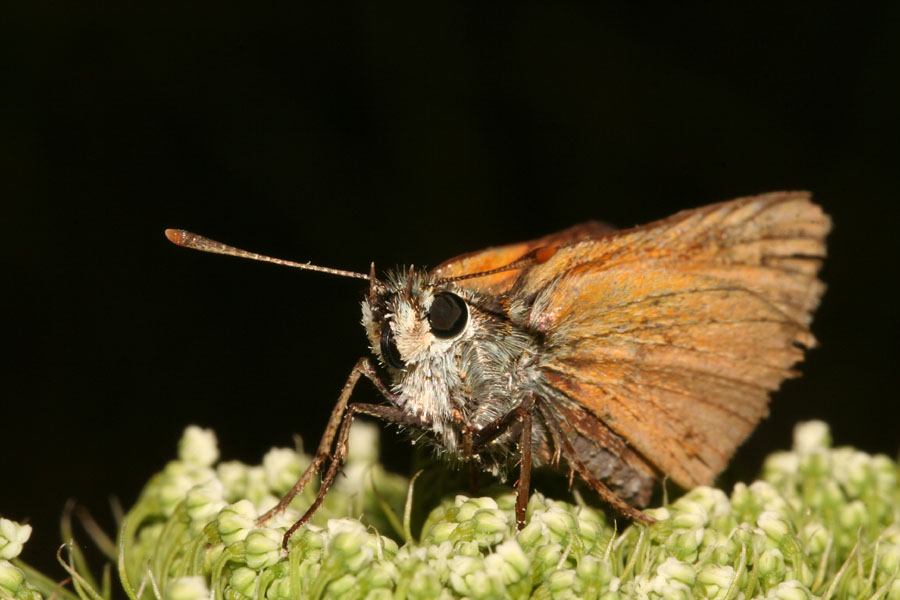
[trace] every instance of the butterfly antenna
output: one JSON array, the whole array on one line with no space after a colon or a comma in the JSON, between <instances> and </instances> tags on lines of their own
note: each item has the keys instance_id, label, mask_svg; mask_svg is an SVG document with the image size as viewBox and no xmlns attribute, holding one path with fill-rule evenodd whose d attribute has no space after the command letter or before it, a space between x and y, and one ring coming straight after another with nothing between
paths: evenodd
<instances>
[{"instance_id":1,"label":"butterfly antenna","mask_svg":"<svg viewBox=\"0 0 900 600\"><path fill-rule=\"evenodd\" d=\"M319 266L308 263L301 263L272 257L239 249L184 230L174 229L165 229L165 236L176 245L211 253L232 256L307 270L321 272L339 276L374 281L374 273L367 274Z\"/></svg>"}]
</instances>

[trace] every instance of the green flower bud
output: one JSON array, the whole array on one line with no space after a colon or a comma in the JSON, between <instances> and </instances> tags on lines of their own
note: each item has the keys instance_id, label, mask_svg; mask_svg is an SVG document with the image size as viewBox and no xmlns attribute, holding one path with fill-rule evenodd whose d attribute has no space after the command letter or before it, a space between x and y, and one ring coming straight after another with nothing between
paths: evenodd
<instances>
[{"instance_id":1,"label":"green flower bud","mask_svg":"<svg viewBox=\"0 0 900 600\"><path fill-rule=\"evenodd\" d=\"M687 493L684 497L701 505L705 510L710 519L730 514L731 510L731 504L728 497L722 490L705 486L700 486Z\"/></svg>"},{"instance_id":2,"label":"green flower bud","mask_svg":"<svg viewBox=\"0 0 900 600\"><path fill-rule=\"evenodd\" d=\"M463 556L474 557L478 557L482 556L479 544L476 540L461 540L454 545L453 548L454 553Z\"/></svg>"},{"instance_id":3,"label":"green flower bud","mask_svg":"<svg viewBox=\"0 0 900 600\"><path fill-rule=\"evenodd\" d=\"M670 522L674 529L692 530L701 529L708 523L708 513L705 507L698 502L682 497L671 506L673 516Z\"/></svg>"},{"instance_id":4,"label":"green flower bud","mask_svg":"<svg viewBox=\"0 0 900 600\"><path fill-rule=\"evenodd\" d=\"M440 522L431 527L426 538L431 543L439 544L446 541L451 540L455 532L459 525L458 523L444 522Z\"/></svg>"},{"instance_id":5,"label":"green flower bud","mask_svg":"<svg viewBox=\"0 0 900 600\"><path fill-rule=\"evenodd\" d=\"M812 556L818 556L822 554L827 546L830 536L829 531L820 523L812 521L804 525L800 536L805 545L805 554Z\"/></svg>"},{"instance_id":6,"label":"green flower bud","mask_svg":"<svg viewBox=\"0 0 900 600\"><path fill-rule=\"evenodd\" d=\"M684 584L689 587L693 586L696 578L696 573L694 567L687 563L678 560L673 557L668 557L657 569L657 576L661 577L667 582L673 580Z\"/></svg>"},{"instance_id":7,"label":"green flower bud","mask_svg":"<svg viewBox=\"0 0 900 600\"><path fill-rule=\"evenodd\" d=\"M224 491L224 497L227 501L234 502L247 496L248 476L248 467L239 461L229 461L217 463L216 470L217 479L222 483Z\"/></svg>"},{"instance_id":8,"label":"green flower bud","mask_svg":"<svg viewBox=\"0 0 900 600\"><path fill-rule=\"evenodd\" d=\"M263 466L266 484L275 495L281 496L289 490L299 478L303 472L303 467L300 456L294 450L286 448L273 448L263 456Z\"/></svg>"},{"instance_id":9,"label":"green flower bud","mask_svg":"<svg viewBox=\"0 0 900 600\"><path fill-rule=\"evenodd\" d=\"M32 527L28 524L23 525L11 520L4 518L0 518L0 559L12 559L17 557L22 550L24 545L29 539L32 532Z\"/></svg>"},{"instance_id":10,"label":"green flower bud","mask_svg":"<svg viewBox=\"0 0 900 600\"><path fill-rule=\"evenodd\" d=\"M411 570L412 575L409 584L409 597L413 599L429 600L438 597L441 593L444 587L436 572L426 564L422 564Z\"/></svg>"},{"instance_id":11,"label":"green flower bud","mask_svg":"<svg viewBox=\"0 0 900 600\"><path fill-rule=\"evenodd\" d=\"M763 586L766 590L784 579L786 571L784 557L781 551L775 548L766 550L759 556L759 575L763 583Z\"/></svg>"},{"instance_id":12,"label":"green flower bud","mask_svg":"<svg viewBox=\"0 0 900 600\"><path fill-rule=\"evenodd\" d=\"M896 490L898 486L898 471L897 466L889 457L882 455L877 455L872 458L871 467L874 474L876 486L880 493L885 494L890 494L892 490Z\"/></svg>"},{"instance_id":13,"label":"green flower bud","mask_svg":"<svg viewBox=\"0 0 900 600\"><path fill-rule=\"evenodd\" d=\"M492 509L497 510L498 506L495 500L489 497L475 498L468 498L459 494L455 499L454 504L457 508L456 515L454 519L458 524L472 519L476 511L483 509Z\"/></svg>"},{"instance_id":14,"label":"green flower bud","mask_svg":"<svg viewBox=\"0 0 900 600\"><path fill-rule=\"evenodd\" d=\"M193 487L187 492L185 499L185 508L193 524L200 528L212 520L226 504L223 499L223 485L216 479L212 479L204 483ZM196 531L200 530L195 526Z\"/></svg>"},{"instance_id":15,"label":"green flower bud","mask_svg":"<svg viewBox=\"0 0 900 600\"><path fill-rule=\"evenodd\" d=\"M365 600L391 600L394 596L392 589L382 588L376 588L368 591L365 597Z\"/></svg>"},{"instance_id":16,"label":"green flower bud","mask_svg":"<svg viewBox=\"0 0 900 600\"><path fill-rule=\"evenodd\" d=\"M558 506L553 506L545 512L537 513L531 518L541 521L546 527L552 541L559 543L566 543L570 536L577 532L575 519L571 513Z\"/></svg>"},{"instance_id":17,"label":"green flower bud","mask_svg":"<svg viewBox=\"0 0 900 600\"><path fill-rule=\"evenodd\" d=\"M604 532L604 523L595 511L583 508L576 512L577 526L576 530L585 542L585 545L589 547L596 543L603 538Z\"/></svg>"},{"instance_id":18,"label":"green flower bud","mask_svg":"<svg viewBox=\"0 0 900 600\"><path fill-rule=\"evenodd\" d=\"M169 600L208 600L210 596L205 579L200 576L190 576L177 578L171 581L168 585L165 597Z\"/></svg>"},{"instance_id":19,"label":"green flower bud","mask_svg":"<svg viewBox=\"0 0 900 600\"><path fill-rule=\"evenodd\" d=\"M327 527L330 538L328 548L330 556L336 559L351 573L356 573L370 562L374 556L372 548L366 544L369 535L362 523L352 519L346 518L344 519L332 519L328 521Z\"/></svg>"},{"instance_id":20,"label":"green flower bud","mask_svg":"<svg viewBox=\"0 0 900 600\"><path fill-rule=\"evenodd\" d=\"M258 515L252 503L245 499L230 505L225 506L219 513L217 517L217 526L221 539L228 545L245 539L250 531L255 528L255 523Z\"/></svg>"},{"instance_id":21,"label":"green flower bud","mask_svg":"<svg viewBox=\"0 0 900 600\"><path fill-rule=\"evenodd\" d=\"M178 454L180 462L200 467L210 467L215 463L219 456L215 433L210 429L204 429L193 425L186 428L178 444Z\"/></svg>"},{"instance_id":22,"label":"green flower bud","mask_svg":"<svg viewBox=\"0 0 900 600\"><path fill-rule=\"evenodd\" d=\"M0 560L0 590L5 590L11 595L16 595L25 586L25 574L11 563L7 560Z\"/></svg>"},{"instance_id":23,"label":"green flower bud","mask_svg":"<svg viewBox=\"0 0 900 600\"><path fill-rule=\"evenodd\" d=\"M798 472L802 477L814 479L824 479L828 477L831 469L831 463L830 454L827 450L821 449L817 449L805 454L800 455L799 461Z\"/></svg>"},{"instance_id":24,"label":"green flower bud","mask_svg":"<svg viewBox=\"0 0 900 600\"><path fill-rule=\"evenodd\" d=\"M169 517L174 511L176 506L183 501L188 491L199 482L195 481L192 473L181 463L170 462L166 467L156 486L151 490L156 495L162 515Z\"/></svg>"},{"instance_id":25,"label":"green flower bud","mask_svg":"<svg viewBox=\"0 0 900 600\"><path fill-rule=\"evenodd\" d=\"M261 466L253 466L246 469L246 490L245 495L254 505L259 513L262 514L277 503L279 499L272 494L269 487L267 479L266 470Z\"/></svg>"},{"instance_id":26,"label":"green flower bud","mask_svg":"<svg viewBox=\"0 0 900 600\"><path fill-rule=\"evenodd\" d=\"M549 542L549 535L542 521L533 518L525 527L516 534L516 539L522 547L529 550L539 545L545 544Z\"/></svg>"},{"instance_id":27,"label":"green flower bud","mask_svg":"<svg viewBox=\"0 0 900 600\"><path fill-rule=\"evenodd\" d=\"M732 513L738 522L753 523L763 510L764 500L756 494L745 484L738 482L734 487L731 496Z\"/></svg>"},{"instance_id":28,"label":"green flower bud","mask_svg":"<svg viewBox=\"0 0 900 600\"><path fill-rule=\"evenodd\" d=\"M704 537L704 529L695 529L673 534L666 542L666 546L676 558L691 562L696 559L698 550Z\"/></svg>"},{"instance_id":29,"label":"green flower bud","mask_svg":"<svg viewBox=\"0 0 900 600\"><path fill-rule=\"evenodd\" d=\"M373 561L371 564L359 573L357 580L364 589L372 590L376 588L392 588L400 576L397 566L392 562L388 560Z\"/></svg>"},{"instance_id":30,"label":"green flower bud","mask_svg":"<svg viewBox=\"0 0 900 600\"><path fill-rule=\"evenodd\" d=\"M784 502L784 500L777 488L767 481L757 480L752 483L748 488L751 494L755 496L760 506L765 506L773 502Z\"/></svg>"},{"instance_id":31,"label":"green flower bud","mask_svg":"<svg viewBox=\"0 0 900 600\"><path fill-rule=\"evenodd\" d=\"M538 548L534 554L534 559L537 569L542 572L547 570L556 568L560 561L564 549L560 544L554 543L550 543Z\"/></svg>"},{"instance_id":32,"label":"green flower bud","mask_svg":"<svg viewBox=\"0 0 900 600\"><path fill-rule=\"evenodd\" d=\"M769 455L763 466L763 477L768 481L777 485L782 485L794 481L799 471L799 460L798 455L790 452L776 452Z\"/></svg>"},{"instance_id":33,"label":"green flower bud","mask_svg":"<svg viewBox=\"0 0 900 600\"><path fill-rule=\"evenodd\" d=\"M838 522L841 527L854 533L862 526L868 523L868 512L864 503L858 499L841 508L838 518Z\"/></svg>"},{"instance_id":34,"label":"green flower bud","mask_svg":"<svg viewBox=\"0 0 900 600\"><path fill-rule=\"evenodd\" d=\"M266 590L265 597L269 600L293 600L290 591L290 577L285 576L278 578L271 582Z\"/></svg>"},{"instance_id":35,"label":"green flower bud","mask_svg":"<svg viewBox=\"0 0 900 600\"><path fill-rule=\"evenodd\" d=\"M229 580L229 586L243 596L248 597L252 597L255 593L257 582L258 573L250 568L244 567L238 567L233 572Z\"/></svg>"},{"instance_id":36,"label":"green flower bud","mask_svg":"<svg viewBox=\"0 0 900 600\"><path fill-rule=\"evenodd\" d=\"M477 584L479 588L483 586L483 582L477 581L475 575L483 571L483 561L475 557L465 556L454 556L449 560L450 574L450 584L457 593L464 596L470 596L475 595L472 586L473 582Z\"/></svg>"},{"instance_id":37,"label":"green flower bud","mask_svg":"<svg viewBox=\"0 0 900 600\"><path fill-rule=\"evenodd\" d=\"M331 582L327 587L326 597L340 597L345 594L348 594L357 584L356 578L354 575L347 573Z\"/></svg>"},{"instance_id":38,"label":"green flower bud","mask_svg":"<svg viewBox=\"0 0 900 600\"><path fill-rule=\"evenodd\" d=\"M781 583L776 586L770 591L766 597L767 600L809 600L812 596L808 589L799 582L794 580L790 580Z\"/></svg>"},{"instance_id":39,"label":"green flower bud","mask_svg":"<svg viewBox=\"0 0 900 600\"><path fill-rule=\"evenodd\" d=\"M506 514L498 509L480 509L474 513L473 520L476 539L484 547L495 545L503 540L510 531L509 525Z\"/></svg>"},{"instance_id":40,"label":"green flower bud","mask_svg":"<svg viewBox=\"0 0 900 600\"><path fill-rule=\"evenodd\" d=\"M821 421L808 421L810 422L798 423L794 429L794 439L793 448L795 452L802 454L806 454L820 450L825 450L831 447L832 441L828 425Z\"/></svg>"},{"instance_id":41,"label":"green flower bud","mask_svg":"<svg viewBox=\"0 0 900 600\"><path fill-rule=\"evenodd\" d=\"M496 572L503 582L508 585L519 581L529 573L530 565L530 560L521 547L515 540L509 540L500 544L495 548L495 552L485 558L485 568L489 571Z\"/></svg>"},{"instance_id":42,"label":"green flower bud","mask_svg":"<svg viewBox=\"0 0 900 600\"><path fill-rule=\"evenodd\" d=\"M281 552L283 532L269 528L259 528L249 532L244 541L246 562L250 568L257 570L274 565L281 559Z\"/></svg>"},{"instance_id":43,"label":"green flower bud","mask_svg":"<svg viewBox=\"0 0 900 600\"><path fill-rule=\"evenodd\" d=\"M785 543L792 534L792 528L791 524L781 513L773 511L766 511L761 513L757 520L757 525L774 543L779 544Z\"/></svg>"},{"instance_id":44,"label":"green flower bud","mask_svg":"<svg viewBox=\"0 0 900 600\"><path fill-rule=\"evenodd\" d=\"M710 564L704 567L697 575L697 582L704 587L707 596L711 598L721 596L730 586L735 574L734 568L730 566L722 566Z\"/></svg>"},{"instance_id":45,"label":"green flower bud","mask_svg":"<svg viewBox=\"0 0 900 600\"><path fill-rule=\"evenodd\" d=\"M666 521L671 519L671 511L666 507L656 507L656 508L643 509L644 513L658 521Z\"/></svg>"},{"instance_id":46,"label":"green flower bud","mask_svg":"<svg viewBox=\"0 0 900 600\"><path fill-rule=\"evenodd\" d=\"M559 569L551 574L548 579L549 588L554 597L560 592L571 591L576 583L577 575L576 571L572 569Z\"/></svg>"},{"instance_id":47,"label":"green flower bud","mask_svg":"<svg viewBox=\"0 0 900 600\"><path fill-rule=\"evenodd\" d=\"M889 576L900 571L900 546L888 543L882 547L882 552L878 558L878 570L883 573Z\"/></svg>"}]
</instances>

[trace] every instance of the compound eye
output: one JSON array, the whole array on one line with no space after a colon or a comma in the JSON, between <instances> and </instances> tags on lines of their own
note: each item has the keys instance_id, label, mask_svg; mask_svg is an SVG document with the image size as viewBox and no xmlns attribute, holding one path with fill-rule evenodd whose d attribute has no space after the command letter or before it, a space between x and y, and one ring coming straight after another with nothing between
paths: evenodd
<instances>
[{"instance_id":1,"label":"compound eye","mask_svg":"<svg viewBox=\"0 0 900 600\"><path fill-rule=\"evenodd\" d=\"M382 325L380 343L380 348L383 359L388 366L398 369L404 368L404 364L398 349L394 340L393 333L389 324L385 321Z\"/></svg>"},{"instance_id":2,"label":"compound eye","mask_svg":"<svg viewBox=\"0 0 900 600\"><path fill-rule=\"evenodd\" d=\"M443 339L453 338L461 333L468 323L469 313L467 305L463 299L451 292L442 292L435 295L429 310L428 319L432 332L437 337Z\"/></svg>"}]
</instances>

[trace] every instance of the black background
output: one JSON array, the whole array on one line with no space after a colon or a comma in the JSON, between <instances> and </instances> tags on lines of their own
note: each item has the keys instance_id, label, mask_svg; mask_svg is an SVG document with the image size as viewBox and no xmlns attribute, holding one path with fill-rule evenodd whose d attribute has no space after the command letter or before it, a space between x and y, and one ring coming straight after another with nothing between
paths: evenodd
<instances>
[{"instance_id":1,"label":"black background","mask_svg":"<svg viewBox=\"0 0 900 600\"><path fill-rule=\"evenodd\" d=\"M216 429L224 458L257 462L268 447L290 445L294 431L315 441L350 367L366 350L358 309L360 282L176 249L163 238L164 227L183 227L259 252L358 271L401 264L433 265L463 251L535 237L592 218L629 227L710 202L777 189L810 189L836 222L823 277L830 286L813 327L822 344L803 365L804 378L787 383L774 399L771 416L740 451L731 472L751 476L765 452L788 446L794 422L815 417L830 421L836 441L896 456L897 435L897 161L898 3L855 5L817 1L768 10L732 2L693 7L624 3L608 6L532 3L507 6L443 2L275 8L227 3L164 5L18 3L3 9L0 160L4 233L3 406L0 412L0 511L36 528L23 558L56 573L57 518L67 497L76 497L109 525L107 496L116 493L128 507L150 475L172 458L182 429L192 422ZM406 470L409 445L390 436L385 445L396 469Z\"/></svg>"}]
</instances>

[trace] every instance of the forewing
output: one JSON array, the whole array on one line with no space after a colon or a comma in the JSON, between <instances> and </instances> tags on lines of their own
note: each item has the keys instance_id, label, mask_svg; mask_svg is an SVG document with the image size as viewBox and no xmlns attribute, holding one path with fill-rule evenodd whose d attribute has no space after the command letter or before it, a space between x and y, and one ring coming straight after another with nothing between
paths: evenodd
<instances>
[{"instance_id":1,"label":"forewing","mask_svg":"<svg viewBox=\"0 0 900 600\"><path fill-rule=\"evenodd\" d=\"M653 224L561 247L550 259L525 271L511 293L523 302L533 301L525 321L545 335L543 367L550 384L587 408L656 467L684 488L710 483L767 410L768 396L784 379L793 376L792 365L802 359L802 348L816 343L808 327L825 286L816 278L825 250L824 239L831 225L827 216L802 192L786 192L739 199L677 214Z\"/></svg>"},{"instance_id":2,"label":"forewing","mask_svg":"<svg viewBox=\"0 0 900 600\"><path fill-rule=\"evenodd\" d=\"M514 263L531 252L540 248L555 248L581 240L595 238L615 231L615 227L599 222L587 222L535 240L490 248L461 255L447 261L431 270L430 274L434 279L451 278L498 269ZM505 293L522 274L524 270L512 270L499 273L459 281L458 285L465 288L494 295Z\"/></svg>"}]
</instances>

